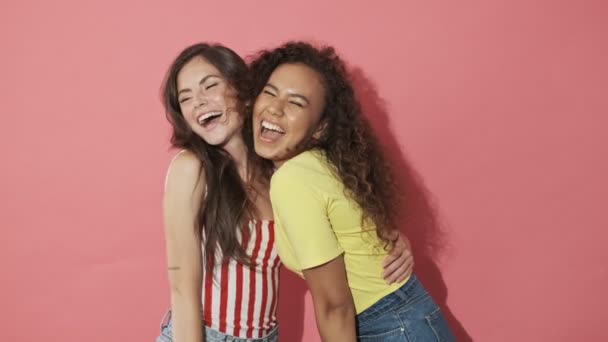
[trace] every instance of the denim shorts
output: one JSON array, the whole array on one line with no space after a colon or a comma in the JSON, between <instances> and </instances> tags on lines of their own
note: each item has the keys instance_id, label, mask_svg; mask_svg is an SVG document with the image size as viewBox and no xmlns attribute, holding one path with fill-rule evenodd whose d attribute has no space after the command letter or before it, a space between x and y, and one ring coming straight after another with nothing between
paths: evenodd
<instances>
[{"instance_id":1,"label":"denim shorts","mask_svg":"<svg viewBox=\"0 0 608 342\"><path fill-rule=\"evenodd\" d=\"M438 341L443 342L451 342L455 340L439 308L413 274L408 281L399 289L381 299L356 317L358 341L363 342L395 342L399 341L416 342Z\"/></svg>"},{"instance_id":2,"label":"denim shorts","mask_svg":"<svg viewBox=\"0 0 608 342\"><path fill-rule=\"evenodd\" d=\"M252 339L240 338L225 334L208 327L202 327L205 342L278 342L278 326L275 326L270 332L269 334L262 338L258 339ZM159 336L157 337L156 342L173 342L172 333L172 327L171 312L169 310L161 322L160 329L161 331Z\"/></svg>"}]
</instances>

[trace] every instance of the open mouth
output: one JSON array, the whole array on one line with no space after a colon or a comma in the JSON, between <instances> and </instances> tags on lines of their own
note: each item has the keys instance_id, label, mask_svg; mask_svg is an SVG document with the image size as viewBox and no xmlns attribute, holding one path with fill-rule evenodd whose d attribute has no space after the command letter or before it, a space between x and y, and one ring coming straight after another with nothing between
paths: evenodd
<instances>
[{"instance_id":1,"label":"open mouth","mask_svg":"<svg viewBox=\"0 0 608 342\"><path fill-rule=\"evenodd\" d=\"M283 136L287 132L283 128L276 124L269 122L265 120L262 120L261 125L261 135L262 139L268 142L273 142Z\"/></svg>"},{"instance_id":2,"label":"open mouth","mask_svg":"<svg viewBox=\"0 0 608 342\"><path fill-rule=\"evenodd\" d=\"M218 121L216 120L222 116L222 112L220 111L212 111L214 112L209 112L201 114L197 117L197 121L199 125L205 127L212 123Z\"/></svg>"}]
</instances>

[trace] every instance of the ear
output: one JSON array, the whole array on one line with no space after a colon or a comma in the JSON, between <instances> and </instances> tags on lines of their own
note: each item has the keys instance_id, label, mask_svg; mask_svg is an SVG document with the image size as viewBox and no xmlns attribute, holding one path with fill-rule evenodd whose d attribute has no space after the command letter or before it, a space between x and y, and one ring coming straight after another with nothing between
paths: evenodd
<instances>
[{"instance_id":1,"label":"ear","mask_svg":"<svg viewBox=\"0 0 608 342\"><path fill-rule=\"evenodd\" d=\"M315 140L319 140L325 132L325 131L327 128L327 121L323 120L324 121L321 121L312 136Z\"/></svg>"}]
</instances>

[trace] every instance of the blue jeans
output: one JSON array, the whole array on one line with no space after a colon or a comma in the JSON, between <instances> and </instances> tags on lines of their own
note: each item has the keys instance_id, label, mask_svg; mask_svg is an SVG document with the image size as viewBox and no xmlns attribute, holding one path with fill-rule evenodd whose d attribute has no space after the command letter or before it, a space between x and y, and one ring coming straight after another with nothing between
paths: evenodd
<instances>
[{"instance_id":1,"label":"blue jeans","mask_svg":"<svg viewBox=\"0 0 608 342\"><path fill-rule=\"evenodd\" d=\"M358 341L363 342L390 342L405 341L409 342L446 341L451 342L455 340L439 308L413 274L410 279L399 289L383 298L361 313L356 317Z\"/></svg>"},{"instance_id":2,"label":"blue jeans","mask_svg":"<svg viewBox=\"0 0 608 342\"><path fill-rule=\"evenodd\" d=\"M224 334L216 330L206 327L202 327L205 340L205 342L278 342L278 326L275 326L268 335L259 339L244 339ZM172 328L171 311L168 311L161 323L161 334L157 337L156 342L173 342L172 333Z\"/></svg>"}]
</instances>

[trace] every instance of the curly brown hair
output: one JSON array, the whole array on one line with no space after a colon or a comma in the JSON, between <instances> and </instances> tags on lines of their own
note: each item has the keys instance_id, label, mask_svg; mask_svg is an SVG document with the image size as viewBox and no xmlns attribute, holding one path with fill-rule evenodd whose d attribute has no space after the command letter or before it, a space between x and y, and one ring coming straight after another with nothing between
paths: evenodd
<instances>
[{"instance_id":1,"label":"curly brown hair","mask_svg":"<svg viewBox=\"0 0 608 342\"><path fill-rule=\"evenodd\" d=\"M319 138L307 142L307 149L316 148L323 150L335 174L345 186L345 194L356 202L363 211L363 223L375 225L377 235L384 243L385 248L391 247L395 239L395 221L398 204L394 179L376 138L372 133L370 126L362 115L360 104L356 98L344 63L332 47L327 46L318 48L306 42L289 42L277 48L259 52L250 63L251 79L250 97L254 98L261 92L274 70L282 64L304 64L317 72L322 78L324 86L325 104L319 125L324 127ZM247 126L251 124L251 110L248 110Z\"/></svg>"}]
</instances>

